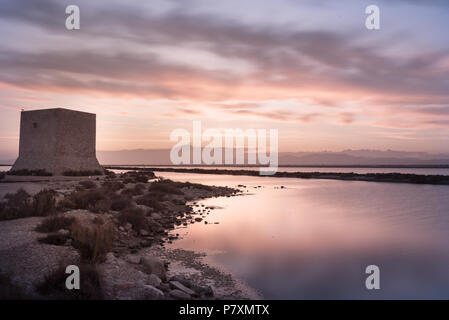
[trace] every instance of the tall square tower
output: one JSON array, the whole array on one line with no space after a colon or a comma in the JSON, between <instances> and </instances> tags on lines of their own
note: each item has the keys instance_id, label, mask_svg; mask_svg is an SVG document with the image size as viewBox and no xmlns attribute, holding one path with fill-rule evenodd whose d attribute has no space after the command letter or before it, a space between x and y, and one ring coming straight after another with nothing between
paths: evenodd
<instances>
[{"instance_id":1,"label":"tall square tower","mask_svg":"<svg viewBox=\"0 0 449 320\"><path fill-rule=\"evenodd\" d=\"M20 170L24 169L33 170L38 170L43 169L55 175L60 175L68 171L89 171L102 170L96 157L96 115L91 113L82 112L60 108L48 109L28 111L22 111L21 115L20 130L19 156L11 170Z\"/></svg>"}]
</instances>

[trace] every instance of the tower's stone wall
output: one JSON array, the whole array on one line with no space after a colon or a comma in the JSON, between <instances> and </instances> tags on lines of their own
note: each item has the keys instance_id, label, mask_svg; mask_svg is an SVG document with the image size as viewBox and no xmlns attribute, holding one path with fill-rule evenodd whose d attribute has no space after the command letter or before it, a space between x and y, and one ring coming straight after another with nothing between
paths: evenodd
<instances>
[{"instance_id":1,"label":"tower's stone wall","mask_svg":"<svg viewBox=\"0 0 449 320\"><path fill-rule=\"evenodd\" d=\"M23 111L21 114L20 133L19 156L11 170L19 170L23 169L34 170L43 169L56 175L60 175L67 171L102 170L96 158L96 115L90 113L82 112L59 108L54 109L49 109L29 111Z\"/></svg>"}]
</instances>

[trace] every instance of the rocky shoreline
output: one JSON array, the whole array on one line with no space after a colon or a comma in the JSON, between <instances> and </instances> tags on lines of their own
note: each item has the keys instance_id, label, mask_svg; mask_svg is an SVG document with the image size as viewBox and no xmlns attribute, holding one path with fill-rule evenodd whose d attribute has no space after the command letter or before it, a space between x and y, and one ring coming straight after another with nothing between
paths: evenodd
<instances>
[{"instance_id":1,"label":"rocky shoreline","mask_svg":"<svg viewBox=\"0 0 449 320\"><path fill-rule=\"evenodd\" d=\"M104 175L83 180L42 182L2 183L0 188L0 229L0 295L4 298L59 299L241 299L260 298L257 293L246 287L231 275L204 263L204 254L178 249L168 249L163 245L176 240L177 234L169 231L178 226L201 222L214 208L201 206L197 201L212 197L228 197L241 195L241 191L237 189L176 182L157 178L151 171ZM88 288L80 293L67 292L62 283L66 276L61 268L69 264L79 265L90 284L85 283ZM27 217L18 217L19 212L29 211Z\"/></svg>"}]
</instances>

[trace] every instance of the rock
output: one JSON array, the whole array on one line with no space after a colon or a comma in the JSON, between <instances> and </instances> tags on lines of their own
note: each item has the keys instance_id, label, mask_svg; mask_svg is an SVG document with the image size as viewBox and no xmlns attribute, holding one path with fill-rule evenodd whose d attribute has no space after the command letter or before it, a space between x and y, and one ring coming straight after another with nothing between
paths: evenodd
<instances>
[{"instance_id":1,"label":"rock","mask_svg":"<svg viewBox=\"0 0 449 320\"><path fill-rule=\"evenodd\" d=\"M132 224L130 223L126 223L125 225L125 229L129 231L132 229Z\"/></svg>"},{"instance_id":2,"label":"rock","mask_svg":"<svg viewBox=\"0 0 449 320\"><path fill-rule=\"evenodd\" d=\"M70 233L70 231L65 229L61 229L56 232L61 235L68 236Z\"/></svg>"},{"instance_id":3,"label":"rock","mask_svg":"<svg viewBox=\"0 0 449 320\"><path fill-rule=\"evenodd\" d=\"M191 283L185 276L181 274L179 274L172 276L170 279L170 281L175 281L179 282L185 286L189 288L191 288Z\"/></svg>"},{"instance_id":4,"label":"rock","mask_svg":"<svg viewBox=\"0 0 449 320\"><path fill-rule=\"evenodd\" d=\"M140 245L142 248L149 247L151 246L153 241L149 239L147 239L142 241L141 240Z\"/></svg>"},{"instance_id":5,"label":"rock","mask_svg":"<svg viewBox=\"0 0 449 320\"><path fill-rule=\"evenodd\" d=\"M119 228L119 230L122 232L126 231L124 230L126 229L121 226Z\"/></svg>"},{"instance_id":6,"label":"rock","mask_svg":"<svg viewBox=\"0 0 449 320\"><path fill-rule=\"evenodd\" d=\"M180 290L176 289L169 291L169 294L172 298L180 300L187 300L191 298L190 295Z\"/></svg>"},{"instance_id":7,"label":"rock","mask_svg":"<svg viewBox=\"0 0 449 320\"><path fill-rule=\"evenodd\" d=\"M165 298L164 293L160 290L151 285L143 285L142 287L143 291L143 295L144 299L155 300L160 300Z\"/></svg>"},{"instance_id":8,"label":"rock","mask_svg":"<svg viewBox=\"0 0 449 320\"><path fill-rule=\"evenodd\" d=\"M215 296L215 294L213 288L210 286L205 286L193 285L192 288L197 294L199 296L203 298L210 298Z\"/></svg>"},{"instance_id":9,"label":"rock","mask_svg":"<svg viewBox=\"0 0 449 320\"><path fill-rule=\"evenodd\" d=\"M152 213L151 215L151 219L152 218L157 220L162 218L160 214L156 213Z\"/></svg>"},{"instance_id":10,"label":"rock","mask_svg":"<svg viewBox=\"0 0 449 320\"><path fill-rule=\"evenodd\" d=\"M158 289L159 289L165 292L169 292L170 291L170 287L168 283L160 283L159 287L158 285Z\"/></svg>"},{"instance_id":11,"label":"rock","mask_svg":"<svg viewBox=\"0 0 449 320\"><path fill-rule=\"evenodd\" d=\"M194 291L188 288L181 283L177 281L170 281L170 285L172 289L177 289L182 291L190 295L194 295L195 293Z\"/></svg>"},{"instance_id":12,"label":"rock","mask_svg":"<svg viewBox=\"0 0 449 320\"><path fill-rule=\"evenodd\" d=\"M116 261L116 259L113 253L112 252L108 252L106 255L106 263L115 263Z\"/></svg>"},{"instance_id":13,"label":"rock","mask_svg":"<svg viewBox=\"0 0 449 320\"><path fill-rule=\"evenodd\" d=\"M154 287L159 287L161 285L162 281L157 275L153 274L151 274L148 278L148 284Z\"/></svg>"},{"instance_id":14,"label":"rock","mask_svg":"<svg viewBox=\"0 0 449 320\"><path fill-rule=\"evenodd\" d=\"M137 255L127 255L126 257L126 261L133 264L140 264L141 260L141 257Z\"/></svg>"},{"instance_id":15,"label":"rock","mask_svg":"<svg viewBox=\"0 0 449 320\"><path fill-rule=\"evenodd\" d=\"M154 274L164 281L166 280L166 271L164 263L159 259L155 257L148 256L146 257L142 257L141 262L143 266L144 271L149 274Z\"/></svg>"},{"instance_id":16,"label":"rock","mask_svg":"<svg viewBox=\"0 0 449 320\"><path fill-rule=\"evenodd\" d=\"M139 230L141 231L139 232L141 236L148 236L149 234L149 232L148 231L141 229L143 230Z\"/></svg>"},{"instance_id":17,"label":"rock","mask_svg":"<svg viewBox=\"0 0 449 320\"><path fill-rule=\"evenodd\" d=\"M204 295L207 297L214 297L215 295L213 288L211 286L208 286L204 287Z\"/></svg>"},{"instance_id":18,"label":"rock","mask_svg":"<svg viewBox=\"0 0 449 320\"><path fill-rule=\"evenodd\" d=\"M201 222L203 219L199 217L198 217L196 218L195 219L196 222Z\"/></svg>"}]
</instances>

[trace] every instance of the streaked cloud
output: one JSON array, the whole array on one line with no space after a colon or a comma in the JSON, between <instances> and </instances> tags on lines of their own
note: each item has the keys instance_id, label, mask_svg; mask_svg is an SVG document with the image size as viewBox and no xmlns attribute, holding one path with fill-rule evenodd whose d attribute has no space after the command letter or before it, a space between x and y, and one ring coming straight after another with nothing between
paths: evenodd
<instances>
[{"instance_id":1,"label":"streaked cloud","mask_svg":"<svg viewBox=\"0 0 449 320\"><path fill-rule=\"evenodd\" d=\"M394 22L386 16L387 27L378 33L368 33L360 22L364 15L354 15L363 5L336 4L330 1L305 1L301 4L289 1L268 1L263 8L254 1L221 3L215 9L208 1L152 1L148 3L108 1L95 2L79 1L82 16L81 31L69 32L63 28L65 1L39 1L7 0L0 3L0 34L5 44L0 49L0 100L7 108L26 104L32 107L56 104L91 103L93 112L118 115L129 118L139 113L145 118L167 120L171 117L200 117L214 121L230 119L250 119L282 125L298 123L304 126L320 125L334 135L334 126L357 126L372 130L381 127L403 129L413 126L418 130L449 130L449 47L445 41L437 41L424 48L420 44L430 41L424 30L416 30L411 26L407 36L404 32L405 17ZM445 2L436 2L430 5L405 0L391 2L381 1L382 9L394 11L407 7L413 16L425 9L432 13L435 21L422 20L431 30L438 30L448 26L447 21L438 19L449 13ZM349 16L338 30L339 21L332 13ZM309 12L308 22L295 21L295 17L302 17ZM270 9L276 12L276 19L269 20ZM320 11L328 20L328 25L320 20ZM158 104L162 99L170 102L165 104ZM173 127L181 122L173 120Z\"/></svg>"}]
</instances>

